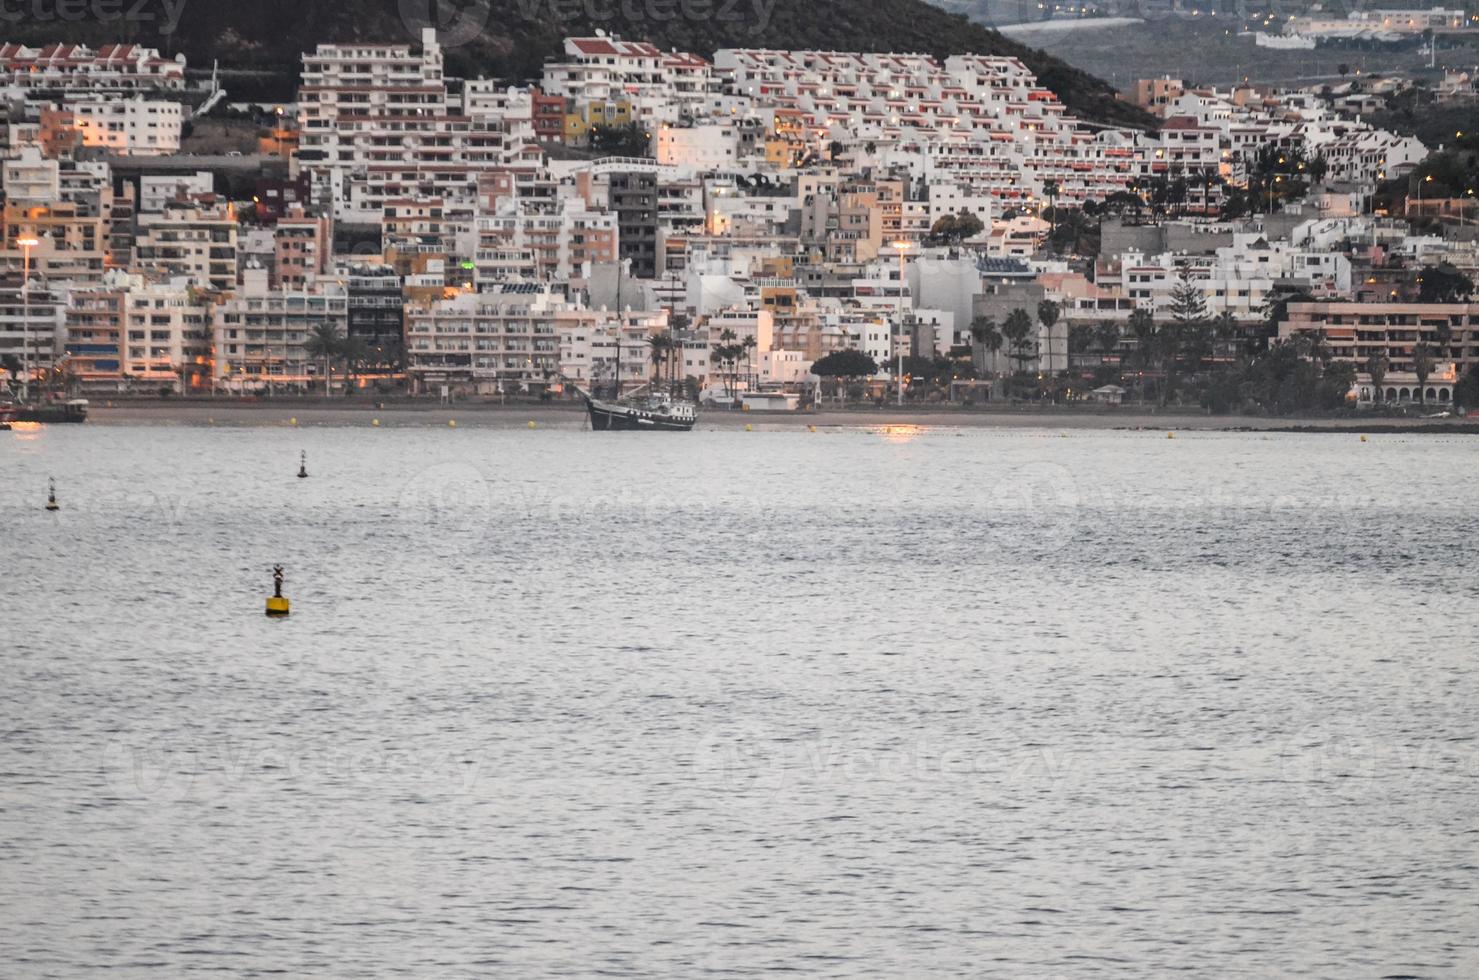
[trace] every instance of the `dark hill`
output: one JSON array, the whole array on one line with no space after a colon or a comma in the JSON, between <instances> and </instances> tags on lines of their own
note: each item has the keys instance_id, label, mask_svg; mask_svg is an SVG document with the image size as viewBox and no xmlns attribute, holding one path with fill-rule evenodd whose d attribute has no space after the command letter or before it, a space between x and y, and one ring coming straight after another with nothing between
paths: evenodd
<instances>
[{"instance_id":1,"label":"dark hill","mask_svg":"<svg viewBox=\"0 0 1479 980\"><path fill-rule=\"evenodd\" d=\"M296 74L300 54L322 41L414 41L435 4L444 34L453 42L446 52L451 73L537 79L543 61L560 53L563 36L605 31L706 55L727 46L918 52L939 56L970 52L1021 57L1076 114L1094 121L1145 125L1150 118L1118 98L1107 84L1048 55L920 0L339 0L327 3L304 0L199 0L184 3L178 26L166 34L163 4L157 0L135 6L154 20L12 22L3 29L6 39L35 44L58 40L92 43L132 40L187 54L194 68L205 68L217 57L223 67L276 69Z\"/></svg>"}]
</instances>

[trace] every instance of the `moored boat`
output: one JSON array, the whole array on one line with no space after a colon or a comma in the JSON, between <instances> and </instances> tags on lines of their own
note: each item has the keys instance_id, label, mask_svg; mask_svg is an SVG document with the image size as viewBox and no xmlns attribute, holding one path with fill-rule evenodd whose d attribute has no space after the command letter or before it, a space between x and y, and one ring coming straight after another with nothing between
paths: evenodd
<instances>
[{"instance_id":1,"label":"moored boat","mask_svg":"<svg viewBox=\"0 0 1479 980\"><path fill-rule=\"evenodd\" d=\"M87 420L89 402L85 399L72 399L62 402L15 406L12 412L13 421L49 423L81 423Z\"/></svg>"},{"instance_id":2,"label":"moored boat","mask_svg":"<svg viewBox=\"0 0 1479 980\"><path fill-rule=\"evenodd\" d=\"M642 399L624 399L613 401L597 399L588 394L582 393L586 401L592 429L596 431L688 431L694 426L697 416L695 407L691 402L673 399L663 394L654 394Z\"/></svg>"}]
</instances>

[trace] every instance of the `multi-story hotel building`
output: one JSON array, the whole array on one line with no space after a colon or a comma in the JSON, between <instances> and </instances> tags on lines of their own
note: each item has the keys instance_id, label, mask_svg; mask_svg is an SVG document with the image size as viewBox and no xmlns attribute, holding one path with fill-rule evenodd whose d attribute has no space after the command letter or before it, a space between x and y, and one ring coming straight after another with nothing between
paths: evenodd
<instances>
[{"instance_id":1,"label":"multi-story hotel building","mask_svg":"<svg viewBox=\"0 0 1479 980\"><path fill-rule=\"evenodd\" d=\"M1460 377L1479 364L1479 303L1383 303L1321 302L1289 304L1287 317L1279 329L1281 339L1300 333L1321 335L1334 358L1354 363L1358 371L1356 393L1362 403L1377 401L1399 403L1422 401L1439 405L1451 403L1453 387ZM1378 392L1366 367L1373 354L1384 354L1389 364ZM1414 350L1420 344L1425 345L1431 362L1429 376L1420 382L1415 369Z\"/></svg>"},{"instance_id":2,"label":"multi-story hotel building","mask_svg":"<svg viewBox=\"0 0 1479 980\"><path fill-rule=\"evenodd\" d=\"M199 287L224 291L234 287L237 280L237 219L232 205L198 202L168 202L158 214L139 214L133 265L134 269L159 279L180 277Z\"/></svg>"},{"instance_id":3,"label":"multi-story hotel building","mask_svg":"<svg viewBox=\"0 0 1479 980\"><path fill-rule=\"evenodd\" d=\"M214 356L217 382L227 390L248 392L270 390L280 386L303 389L322 374L324 367L310 356L304 346L317 327L327 326L343 337L347 329L347 297L344 285L330 280L321 281L313 290L272 290L265 268L244 269L242 288L213 309Z\"/></svg>"}]
</instances>

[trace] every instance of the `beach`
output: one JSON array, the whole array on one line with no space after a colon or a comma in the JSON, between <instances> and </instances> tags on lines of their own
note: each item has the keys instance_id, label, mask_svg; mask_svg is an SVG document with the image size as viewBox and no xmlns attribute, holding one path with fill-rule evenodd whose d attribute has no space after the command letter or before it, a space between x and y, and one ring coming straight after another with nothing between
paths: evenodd
<instances>
[{"instance_id":1,"label":"beach","mask_svg":"<svg viewBox=\"0 0 1479 980\"><path fill-rule=\"evenodd\" d=\"M1122 406L1118 407L1014 406L969 409L947 406L871 406L845 408L826 407L818 412L749 412L719 409L701 409L697 428L721 429L814 427L823 428L911 425L978 428L1147 429L1202 431L1388 431L1479 434L1479 420L1460 418L1376 417L1330 418L1207 415L1182 407ZM307 398L244 403L233 399L159 400L95 400L90 407L88 423L102 425L332 426L441 427L523 428L533 423L536 428L577 429L588 427L584 406L569 402L500 404L468 401L445 404L408 402L325 402Z\"/></svg>"}]
</instances>

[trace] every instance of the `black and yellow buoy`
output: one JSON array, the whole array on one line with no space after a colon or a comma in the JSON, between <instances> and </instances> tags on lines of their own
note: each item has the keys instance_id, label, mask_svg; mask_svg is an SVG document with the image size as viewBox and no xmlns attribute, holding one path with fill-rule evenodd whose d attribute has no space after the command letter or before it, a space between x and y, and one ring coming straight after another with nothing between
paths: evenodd
<instances>
[{"instance_id":1,"label":"black and yellow buoy","mask_svg":"<svg viewBox=\"0 0 1479 980\"><path fill-rule=\"evenodd\" d=\"M48 498L45 507L46 511L59 511L59 506L55 494L55 483L54 478L49 478L49 489Z\"/></svg>"},{"instance_id":2,"label":"black and yellow buoy","mask_svg":"<svg viewBox=\"0 0 1479 980\"><path fill-rule=\"evenodd\" d=\"M308 474L306 468L306 451L300 451L300 468L297 474L298 478L307 478Z\"/></svg>"},{"instance_id":3,"label":"black and yellow buoy","mask_svg":"<svg viewBox=\"0 0 1479 980\"><path fill-rule=\"evenodd\" d=\"M282 587L284 575L283 568L280 564L273 567L274 594L266 599L266 615L270 617L287 617L290 612L290 602L282 593Z\"/></svg>"}]
</instances>

